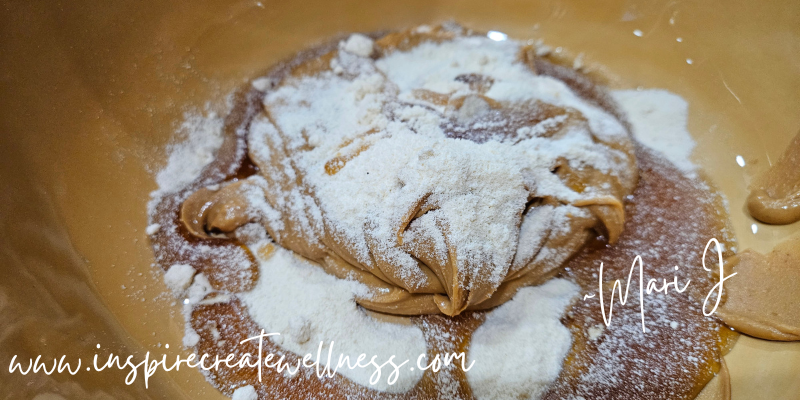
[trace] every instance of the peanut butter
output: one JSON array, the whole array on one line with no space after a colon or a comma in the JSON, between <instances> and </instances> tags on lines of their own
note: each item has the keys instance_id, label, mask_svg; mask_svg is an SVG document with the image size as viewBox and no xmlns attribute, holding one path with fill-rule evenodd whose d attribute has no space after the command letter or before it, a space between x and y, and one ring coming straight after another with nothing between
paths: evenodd
<instances>
[{"instance_id":1,"label":"peanut butter","mask_svg":"<svg viewBox=\"0 0 800 400\"><path fill-rule=\"evenodd\" d=\"M747 200L747 208L751 216L760 221L770 224L790 224L800 220L800 132L789 145L780 160L767 171L756 179L751 186L751 192Z\"/></svg>"}]
</instances>

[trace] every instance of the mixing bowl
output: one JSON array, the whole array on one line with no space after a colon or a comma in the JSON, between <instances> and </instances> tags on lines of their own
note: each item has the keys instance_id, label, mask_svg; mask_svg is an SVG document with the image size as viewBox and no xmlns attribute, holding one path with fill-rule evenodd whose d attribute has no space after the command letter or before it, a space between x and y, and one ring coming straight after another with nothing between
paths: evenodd
<instances>
[{"instance_id":1,"label":"mixing bowl","mask_svg":"<svg viewBox=\"0 0 800 400\"><path fill-rule=\"evenodd\" d=\"M683 96L690 103L689 128L698 144L692 159L703 168L707 177L726 197L740 249L769 250L779 241L800 231L800 225L772 226L757 223L743 209L749 180L778 158L800 125L800 2L618 0L599 2L552 0L303 1L287 2L265 0L188 2L136 1L98 2L81 0L66 2L10 2L0 10L0 183L0 365L0 397L11 399L193 398L199 399L225 398L194 369L156 373L146 385L142 377L125 386L125 371L69 374L10 374L5 367L12 357L81 357L86 364L95 353L143 356L145 351L163 352L168 343L179 354L184 320L156 270L146 233L149 193L156 188L154 173L166 163L167 145L181 139L180 124L187 113L223 112L229 93L277 61L333 35L355 31L366 32L453 20L474 29L499 31L520 39L537 38L602 70L612 88L663 88ZM776 343L742 336L726 360L731 373L733 399L800 399L800 343Z\"/></svg>"}]
</instances>

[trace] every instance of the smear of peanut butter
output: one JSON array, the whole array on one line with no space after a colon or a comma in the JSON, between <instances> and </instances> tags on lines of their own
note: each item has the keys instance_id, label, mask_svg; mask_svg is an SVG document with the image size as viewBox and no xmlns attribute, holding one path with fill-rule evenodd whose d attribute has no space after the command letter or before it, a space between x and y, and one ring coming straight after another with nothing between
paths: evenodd
<instances>
[{"instance_id":1,"label":"smear of peanut butter","mask_svg":"<svg viewBox=\"0 0 800 400\"><path fill-rule=\"evenodd\" d=\"M747 207L750 214L758 220L770 224L789 224L800 220L800 132L792 141L779 161L755 181L747 201Z\"/></svg>"},{"instance_id":2,"label":"smear of peanut butter","mask_svg":"<svg viewBox=\"0 0 800 400\"><path fill-rule=\"evenodd\" d=\"M800 290L800 237L795 237L779 244L771 253L764 255L748 249L729 260L730 265L737 274L726 282L727 300L717 311L717 315L729 326L743 333L760 338L771 340L790 341L800 340L800 301L796 298Z\"/></svg>"},{"instance_id":3,"label":"smear of peanut butter","mask_svg":"<svg viewBox=\"0 0 800 400\"><path fill-rule=\"evenodd\" d=\"M224 190L212 190L208 188L199 189L187 198L181 206L180 217L184 225L192 234L201 237L210 237L209 232L216 232L224 234L233 232L237 228L251 221L252 217L248 212L244 194L241 189L244 181L238 181L226 186Z\"/></svg>"}]
</instances>

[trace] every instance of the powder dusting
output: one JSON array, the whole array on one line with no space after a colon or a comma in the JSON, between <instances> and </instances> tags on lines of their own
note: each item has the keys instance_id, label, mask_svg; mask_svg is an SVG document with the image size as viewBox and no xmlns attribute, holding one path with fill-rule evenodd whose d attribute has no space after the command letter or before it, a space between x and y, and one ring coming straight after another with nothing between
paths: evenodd
<instances>
[{"instance_id":1,"label":"powder dusting","mask_svg":"<svg viewBox=\"0 0 800 400\"><path fill-rule=\"evenodd\" d=\"M620 105L632 126L632 132L637 140L662 155L691 179L696 176L696 165L689 159L695 146L695 142L687 130L688 112L688 104L684 99L677 95L661 89L649 89L647 90L619 90L611 92L612 96Z\"/></svg>"},{"instance_id":2,"label":"powder dusting","mask_svg":"<svg viewBox=\"0 0 800 400\"><path fill-rule=\"evenodd\" d=\"M489 312L483 325L474 332L468 353L470 361L475 361L474 367L467 372L467 378L477 399L537 399L559 375L563 359L569 351L572 344L572 335L560 321L563 313L580 291L578 285L563 279L554 279L540 286L522 288L512 300Z\"/></svg>"},{"instance_id":3,"label":"powder dusting","mask_svg":"<svg viewBox=\"0 0 800 400\"><path fill-rule=\"evenodd\" d=\"M321 341L326 351L331 341L335 342L332 369L336 367L340 353L354 360L361 354L366 354L368 359L375 355L381 364L395 355L397 364L409 359L413 363L419 355L426 352L425 340L419 328L413 325L403 325L379 321L366 314L354 301L354 294L366 290L359 283L338 279L326 273L319 267L294 255L291 251L278 247L267 258L259 257L260 267L260 277L254 290L237 295L245 304L252 319L269 332L279 332L280 336L270 339L282 347L299 355L316 354ZM349 369L345 367L336 372L360 384L380 390L392 392L404 392L413 387L422 376L422 371L404 369L396 383L389 385L386 379L388 372L384 373L378 384L370 385L369 380L373 370L366 368ZM321 360L325 366L326 359ZM273 244L261 243L268 246Z\"/></svg>"},{"instance_id":4,"label":"powder dusting","mask_svg":"<svg viewBox=\"0 0 800 400\"><path fill-rule=\"evenodd\" d=\"M173 144L168 147L169 154L166 166L156 174L156 182L160 188L150 196L155 197L177 191L185 187L199 176L203 168L212 161L223 141L223 118L214 112L210 112L206 115L195 113L188 113L178 131L178 135L185 137L183 141Z\"/></svg>"}]
</instances>

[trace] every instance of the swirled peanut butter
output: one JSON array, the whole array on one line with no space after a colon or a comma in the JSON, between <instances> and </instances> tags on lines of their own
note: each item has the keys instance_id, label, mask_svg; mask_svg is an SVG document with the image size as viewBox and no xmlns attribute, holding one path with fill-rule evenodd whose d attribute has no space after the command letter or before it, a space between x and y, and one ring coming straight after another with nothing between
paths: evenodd
<instances>
[{"instance_id":1,"label":"swirled peanut butter","mask_svg":"<svg viewBox=\"0 0 800 400\"><path fill-rule=\"evenodd\" d=\"M278 244L314 261L336 277L354 279L368 286L370 293L357 297L358 304L374 311L406 315L441 313L453 316L464 311L494 307L510 299L518 288L548 280L597 231L615 242L624 228L623 198L633 190L638 174L629 132L601 92L580 93L575 76L562 80L536 71L555 68L537 59L531 48L514 41L494 41L457 27L440 27L390 34L378 40L356 34L335 46L316 50L253 82L264 108L247 127L248 154L260 173L215 190L199 189L184 202L181 215L187 230L200 237L229 234L247 223L260 223Z\"/></svg>"},{"instance_id":2,"label":"swirled peanut butter","mask_svg":"<svg viewBox=\"0 0 800 400\"><path fill-rule=\"evenodd\" d=\"M760 221L771 224L789 224L800 220L800 132L789 145L781 159L753 183L751 192L747 200L747 207L750 215Z\"/></svg>"}]
</instances>

